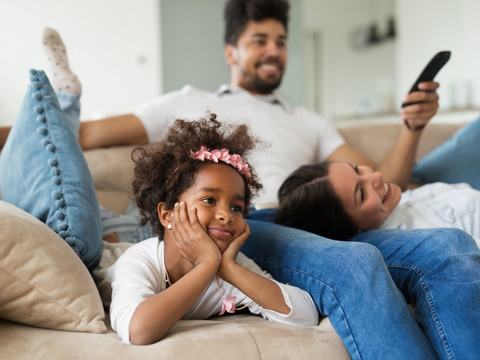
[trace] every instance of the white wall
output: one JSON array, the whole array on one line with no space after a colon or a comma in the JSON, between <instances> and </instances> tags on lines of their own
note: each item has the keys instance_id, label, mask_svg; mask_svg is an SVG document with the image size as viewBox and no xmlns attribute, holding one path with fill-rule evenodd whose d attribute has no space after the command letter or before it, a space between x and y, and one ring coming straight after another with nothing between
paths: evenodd
<instances>
[{"instance_id":1,"label":"white wall","mask_svg":"<svg viewBox=\"0 0 480 360\"><path fill-rule=\"evenodd\" d=\"M396 9L399 31L396 53L397 64L396 68L397 80L397 101L399 102L402 95L406 93L415 79L432 56L439 51L446 50L452 50L452 57L436 78L441 84L439 91L440 99L440 110L461 110L471 107L480 108L480 23L478 19L480 12L480 0L401 0L396 2Z\"/></svg>"},{"instance_id":2,"label":"white wall","mask_svg":"<svg viewBox=\"0 0 480 360\"><path fill-rule=\"evenodd\" d=\"M225 61L223 53L224 43L224 28L223 13L226 0L161 0L161 14L164 92L177 90L187 84L209 91L216 91L221 84L230 83L230 70ZM303 35L301 30L302 16L300 0L290 0L289 42L288 47L289 59L286 71L279 92L291 106L303 104L305 100L304 77L304 66Z\"/></svg>"},{"instance_id":3,"label":"white wall","mask_svg":"<svg viewBox=\"0 0 480 360\"><path fill-rule=\"evenodd\" d=\"M357 51L351 44L351 35L359 29L363 29L373 20L379 22L381 32L385 31L387 17L394 12L393 0L303 0L303 24L306 37L309 33L316 32L318 39L318 58L314 64L310 60L308 73L319 72L317 82L318 90L316 102L320 104L318 109L321 114L332 119L357 116L393 111L395 105L393 102L395 85L395 44L391 41Z\"/></svg>"},{"instance_id":4,"label":"white wall","mask_svg":"<svg viewBox=\"0 0 480 360\"><path fill-rule=\"evenodd\" d=\"M188 84L192 85L198 88L210 91L216 91L221 84L230 83L230 72L223 55L223 9L225 0L161 0L161 17L164 91L167 92L177 90Z\"/></svg>"},{"instance_id":5,"label":"white wall","mask_svg":"<svg viewBox=\"0 0 480 360\"><path fill-rule=\"evenodd\" d=\"M158 95L162 92L159 21L160 17L159 0L81 0L0 0L0 126L13 124L28 81L28 68L45 69L48 65L41 46L41 37L45 26L58 30L66 45L71 67L83 84L82 119L90 119L96 115L109 115L129 112L141 103Z\"/></svg>"}]
</instances>

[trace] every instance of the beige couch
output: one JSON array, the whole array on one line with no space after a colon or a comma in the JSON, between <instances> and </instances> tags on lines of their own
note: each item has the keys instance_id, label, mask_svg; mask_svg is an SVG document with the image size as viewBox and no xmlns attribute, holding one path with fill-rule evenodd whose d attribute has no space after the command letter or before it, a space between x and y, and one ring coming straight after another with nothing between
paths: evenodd
<instances>
[{"instance_id":1,"label":"beige couch","mask_svg":"<svg viewBox=\"0 0 480 360\"><path fill-rule=\"evenodd\" d=\"M351 358L327 318L323 318L319 326L307 328L283 325L266 321L259 317L250 315L238 315L224 316L202 321L180 321L161 342L148 346L131 346L122 343L110 326L107 313L105 320L108 333L95 333L53 330L34 327L0 319L0 359L144 359L334 359L338 360ZM125 210L129 198L128 185L132 172L132 164L130 158L131 147L118 147L84 152L92 173L100 203L116 212L121 213ZM350 145L364 153L375 161L379 161L392 146L400 128L400 124L351 124L338 125L340 131ZM431 124L426 129L421 141L419 156L423 155L443 141L459 128L461 124ZM29 305L19 309L25 313L39 311L31 298ZM73 312L81 310L82 303L75 305L77 310L69 310L68 303L61 308ZM64 287L59 279L46 279L59 287ZM0 317L8 317L6 313L2 313L2 298L0 289ZM0 266L0 282L5 274ZM94 294L94 299L89 301L99 301L99 297ZM103 319L96 319L97 323L102 323ZM3 260L0 252L0 264Z\"/></svg>"}]
</instances>

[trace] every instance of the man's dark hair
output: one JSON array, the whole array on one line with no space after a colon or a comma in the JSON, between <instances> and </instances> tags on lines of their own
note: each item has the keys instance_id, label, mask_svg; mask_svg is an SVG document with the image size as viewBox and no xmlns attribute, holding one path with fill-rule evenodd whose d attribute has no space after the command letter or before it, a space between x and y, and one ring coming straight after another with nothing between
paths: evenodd
<instances>
[{"instance_id":1,"label":"man's dark hair","mask_svg":"<svg viewBox=\"0 0 480 360\"><path fill-rule=\"evenodd\" d=\"M357 228L350 216L346 213L340 200L336 195L328 178L329 161L302 166L292 173L284 182L280 188L278 193L279 203L279 209L276 215L275 223L303 230L335 240L348 240L356 234Z\"/></svg>"},{"instance_id":2,"label":"man's dark hair","mask_svg":"<svg viewBox=\"0 0 480 360\"><path fill-rule=\"evenodd\" d=\"M239 38L244 31L248 22L251 21L259 22L265 19L271 18L280 21L287 31L288 19L289 3L285 0L229 0L226 4L224 13L225 27L225 33L224 42L236 46Z\"/></svg>"}]
</instances>

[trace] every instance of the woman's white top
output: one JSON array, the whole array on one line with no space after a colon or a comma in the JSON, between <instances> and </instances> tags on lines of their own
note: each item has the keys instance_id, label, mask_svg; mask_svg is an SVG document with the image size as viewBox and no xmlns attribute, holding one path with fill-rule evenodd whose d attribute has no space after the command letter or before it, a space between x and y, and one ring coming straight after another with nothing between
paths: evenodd
<instances>
[{"instance_id":1,"label":"woman's white top","mask_svg":"<svg viewBox=\"0 0 480 360\"><path fill-rule=\"evenodd\" d=\"M164 256L164 242L156 238L150 238L131 247L124 253L108 271L112 278L112 300L110 308L111 325L125 343L130 343L129 326L132 317L138 305L144 300L166 289L166 280ZM261 315L268 320L286 324L308 326L318 326L319 318L318 312L312 299L308 293L296 287L285 285L274 280L271 275L264 271L251 260L241 253L239 253L236 260L238 264L274 282L280 287L286 303L291 309L290 313L284 314L263 308L254 302L248 306L251 313ZM222 300L218 291L215 276L200 296L184 315L181 319L204 319L220 313L222 308ZM225 300L236 295L235 306L238 308L253 301L230 284L219 278L220 290Z\"/></svg>"},{"instance_id":2,"label":"woman's white top","mask_svg":"<svg viewBox=\"0 0 480 360\"><path fill-rule=\"evenodd\" d=\"M450 227L462 229L473 237L479 246L480 244L480 192L472 188L466 183L455 184L437 183L431 183L423 186L414 190L405 191L402 195L401 200L396 208L382 225L380 229L399 229L408 230L432 228L446 227Z\"/></svg>"}]
</instances>

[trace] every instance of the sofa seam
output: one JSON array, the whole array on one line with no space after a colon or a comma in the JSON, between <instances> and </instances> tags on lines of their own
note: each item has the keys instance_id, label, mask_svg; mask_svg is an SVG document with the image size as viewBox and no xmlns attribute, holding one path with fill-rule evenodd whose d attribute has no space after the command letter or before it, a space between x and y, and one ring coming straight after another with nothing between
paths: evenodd
<instances>
[{"instance_id":1,"label":"sofa seam","mask_svg":"<svg viewBox=\"0 0 480 360\"><path fill-rule=\"evenodd\" d=\"M241 324L240 324L249 334L253 341L257 350L258 355L260 360L263 358L261 353L257 342L255 338L251 332L245 325Z\"/></svg>"}]
</instances>

